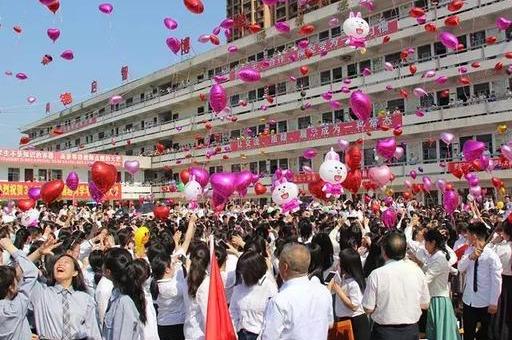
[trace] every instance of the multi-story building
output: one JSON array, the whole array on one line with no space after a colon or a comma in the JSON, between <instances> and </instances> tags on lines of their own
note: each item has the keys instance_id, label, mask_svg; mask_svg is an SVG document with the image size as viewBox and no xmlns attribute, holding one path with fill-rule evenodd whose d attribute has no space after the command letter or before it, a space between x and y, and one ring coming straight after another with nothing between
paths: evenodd
<instances>
[{"instance_id":1,"label":"multi-story building","mask_svg":"<svg viewBox=\"0 0 512 340\"><path fill-rule=\"evenodd\" d=\"M402 159L393 161L391 167L396 177L391 186L396 192L403 191L404 181L412 169L420 175L429 175L434 182L438 177L451 180L462 188L466 182L447 173L459 157L463 143L470 138L486 142L489 153L498 157L500 145L507 141L511 134L497 132L496 125L510 123L512 98L507 52L512 51L511 30L499 31L495 24L497 17L512 17L512 3L508 0L467 0L458 12L449 12L445 2L377 1L372 12L362 9L357 1L341 2L326 5L303 15L300 21L290 20L291 34L281 34L272 27L232 42L239 50L232 54L223 46L149 75L23 127L22 131L31 137L30 145L40 150L152 156L152 168L145 171L145 181L157 197L172 197L179 194L166 192L169 180L178 180L178 173L192 164L204 165L210 172L248 170L268 175L278 168L288 168L298 173L306 165L317 170L325 154L341 137L349 141L364 139L364 167L377 164L374 148L376 140L393 134L380 128L379 118L401 126L402 134L398 139L407 151ZM358 51L345 46L341 27L333 24L332 17L338 17L340 26L350 10L361 11L371 28L366 50ZM364 90L373 100L373 117L367 122L355 121L348 106L348 94L340 90L342 86ZM426 23L454 33L463 47L455 51L447 50L438 40L438 33L429 32L408 14L413 5L426 8ZM216 115L211 112L206 97L216 75L229 79L223 85L229 96L230 112ZM262 81L255 83L245 83L236 78L236 70L247 63L261 69ZM295 44L305 37L297 33L302 23L315 26L314 32L307 37L312 54L308 58ZM503 165L491 175L512 183L512 172ZM321 96L330 90L341 105L334 110ZM438 137L444 130L456 135L454 142L447 146ZM312 161L303 158L303 150L309 147L316 148L319 155ZM229 0L228 11L256 1ZM445 25L445 19L456 14L460 23L455 27ZM482 172L480 176L483 187L490 187L491 174ZM109 105L109 99L115 95L122 95L124 103ZM419 98L413 95L414 88L423 88L429 95ZM440 195L433 190L426 198L436 201ZM441 85L434 81L441 75L448 80ZM166 149L161 153L154 151L158 143ZM306 75L298 71L303 65L309 67ZM51 134L57 126L62 134ZM267 186L271 183L268 177L262 180ZM293 6L293 0L285 6Z\"/></svg>"}]
</instances>

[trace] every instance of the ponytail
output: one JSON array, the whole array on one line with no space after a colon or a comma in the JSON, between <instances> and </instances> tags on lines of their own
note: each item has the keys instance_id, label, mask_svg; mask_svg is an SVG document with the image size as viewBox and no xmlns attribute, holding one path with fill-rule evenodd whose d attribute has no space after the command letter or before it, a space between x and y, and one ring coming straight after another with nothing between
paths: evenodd
<instances>
[{"instance_id":1,"label":"ponytail","mask_svg":"<svg viewBox=\"0 0 512 340\"><path fill-rule=\"evenodd\" d=\"M424 237L425 241L434 242L435 242L436 246L436 248L444 253L448 262L450 259L450 254L447 250L446 245L446 241L445 239L439 230L435 229L429 229L425 232Z\"/></svg>"},{"instance_id":2,"label":"ponytail","mask_svg":"<svg viewBox=\"0 0 512 340\"><path fill-rule=\"evenodd\" d=\"M206 275L206 271L208 267L210 258L209 250L206 244L202 243L190 251L191 257L190 259L191 261L189 272L187 277L188 291L189 296L195 299L198 290Z\"/></svg>"},{"instance_id":3,"label":"ponytail","mask_svg":"<svg viewBox=\"0 0 512 340\"><path fill-rule=\"evenodd\" d=\"M151 264L152 274L152 278L150 287L150 291L153 299L156 300L159 294L158 281L162 279L165 273L166 268L171 265L171 258L164 254L159 254L152 259Z\"/></svg>"}]
</instances>

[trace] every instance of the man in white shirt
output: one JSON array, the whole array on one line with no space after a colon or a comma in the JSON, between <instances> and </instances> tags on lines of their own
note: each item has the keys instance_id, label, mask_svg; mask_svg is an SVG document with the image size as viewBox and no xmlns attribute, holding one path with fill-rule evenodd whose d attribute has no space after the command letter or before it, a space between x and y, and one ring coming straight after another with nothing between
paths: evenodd
<instances>
[{"instance_id":1,"label":"man in white shirt","mask_svg":"<svg viewBox=\"0 0 512 340\"><path fill-rule=\"evenodd\" d=\"M424 274L420 268L412 262L404 260L406 254L407 242L404 234L397 231L393 231L385 236L382 243L382 253L386 262L384 266L373 271L368 278L363 300L363 306L366 312L371 315L374 323L371 340L417 340L419 334L417 323L421 316L423 309L427 309L430 299L427 282Z\"/></svg>"},{"instance_id":2,"label":"man in white shirt","mask_svg":"<svg viewBox=\"0 0 512 340\"><path fill-rule=\"evenodd\" d=\"M307 275L310 262L310 252L305 246L298 244L289 244L284 247L279 258L279 271L284 283L277 295L268 302L261 333L259 339L264 340L302 340L327 339L328 329L332 326L334 321L331 295L327 288L319 283L309 280Z\"/></svg>"},{"instance_id":3,"label":"man in white shirt","mask_svg":"<svg viewBox=\"0 0 512 340\"><path fill-rule=\"evenodd\" d=\"M486 339L488 327L491 315L494 315L497 311L498 300L501 293L502 277L502 265L498 256L491 248L485 247L488 229L483 222L476 222L469 225L468 230L468 239L471 246L466 251L458 264L458 269L461 273L465 273L466 282L463 294L463 317L464 339L472 340L476 337L478 339ZM477 335L476 331L476 326L479 321L481 324Z\"/></svg>"}]
</instances>

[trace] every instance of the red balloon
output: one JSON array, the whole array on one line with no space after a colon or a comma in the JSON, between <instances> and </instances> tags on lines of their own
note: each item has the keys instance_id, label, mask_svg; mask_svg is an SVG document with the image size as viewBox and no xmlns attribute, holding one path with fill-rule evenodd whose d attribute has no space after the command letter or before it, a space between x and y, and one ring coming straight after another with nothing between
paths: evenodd
<instances>
[{"instance_id":1,"label":"red balloon","mask_svg":"<svg viewBox=\"0 0 512 340\"><path fill-rule=\"evenodd\" d=\"M502 187L504 183L503 182L501 179L494 177L492 177L491 181L494 187L498 188Z\"/></svg>"},{"instance_id":2,"label":"red balloon","mask_svg":"<svg viewBox=\"0 0 512 340\"><path fill-rule=\"evenodd\" d=\"M154 208L153 211L155 218L157 218L161 220L165 220L169 217L170 211L170 210L167 206L161 205Z\"/></svg>"},{"instance_id":3,"label":"red balloon","mask_svg":"<svg viewBox=\"0 0 512 340\"><path fill-rule=\"evenodd\" d=\"M159 143L156 144L156 149L159 153L163 153L165 150L165 146L163 144Z\"/></svg>"},{"instance_id":4,"label":"red balloon","mask_svg":"<svg viewBox=\"0 0 512 340\"><path fill-rule=\"evenodd\" d=\"M414 7L409 11L409 15L412 17L416 18L421 17L425 15L425 10L424 12L423 8L418 7Z\"/></svg>"},{"instance_id":5,"label":"red balloon","mask_svg":"<svg viewBox=\"0 0 512 340\"><path fill-rule=\"evenodd\" d=\"M191 12L195 14L199 14L203 13L204 9L204 6L201 0L184 0L184 4L187 9Z\"/></svg>"},{"instance_id":6,"label":"red balloon","mask_svg":"<svg viewBox=\"0 0 512 340\"><path fill-rule=\"evenodd\" d=\"M380 204L378 202L374 202L371 207L372 212L374 213L378 213L380 210Z\"/></svg>"},{"instance_id":7,"label":"red balloon","mask_svg":"<svg viewBox=\"0 0 512 340\"><path fill-rule=\"evenodd\" d=\"M464 175L462 169L458 167L456 167L452 169L451 174L460 179Z\"/></svg>"},{"instance_id":8,"label":"red balloon","mask_svg":"<svg viewBox=\"0 0 512 340\"><path fill-rule=\"evenodd\" d=\"M360 170L356 168L348 172L345 180L343 183L343 187L345 188L354 194L356 194L361 186L362 182L362 175Z\"/></svg>"},{"instance_id":9,"label":"red balloon","mask_svg":"<svg viewBox=\"0 0 512 340\"><path fill-rule=\"evenodd\" d=\"M446 26L450 26L454 27L459 25L460 24L460 20L458 16L451 16L445 19L445 24Z\"/></svg>"},{"instance_id":10,"label":"red balloon","mask_svg":"<svg viewBox=\"0 0 512 340\"><path fill-rule=\"evenodd\" d=\"M255 184L254 189L256 195L262 195L266 193L267 191L267 190L266 186L265 186L258 182L258 183Z\"/></svg>"},{"instance_id":11,"label":"red balloon","mask_svg":"<svg viewBox=\"0 0 512 340\"><path fill-rule=\"evenodd\" d=\"M424 27L425 31L430 32L436 32L437 30L437 28L435 24L431 23L426 23Z\"/></svg>"},{"instance_id":12,"label":"red balloon","mask_svg":"<svg viewBox=\"0 0 512 340\"><path fill-rule=\"evenodd\" d=\"M303 26L299 29L299 33L302 35L308 35L312 34L315 30L315 26L311 24L308 24Z\"/></svg>"},{"instance_id":13,"label":"red balloon","mask_svg":"<svg viewBox=\"0 0 512 340\"><path fill-rule=\"evenodd\" d=\"M445 191L452 191L453 189L453 184L451 183L447 183L445 186Z\"/></svg>"},{"instance_id":14,"label":"red balloon","mask_svg":"<svg viewBox=\"0 0 512 340\"><path fill-rule=\"evenodd\" d=\"M248 26L249 30L253 33L259 33L257 32L261 31L261 26L257 24L252 24Z\"/></svg>"},{"instance_id":15,"label":"red balloon","mask_svg":"<svg viewBox=\"0 0 512 340\"><path fill-rule=\"evenodd\" d=\"M186 169L180 172L179 176L183 184L187 184L188 183L190 178L190 174L188 170Z\"/></svg>"},{"instance_id":16,"label":"red balloon","mask_svg":"<svg viewBox=\"0 0 512 340\"><path fill-rule=\"evenodd\" d=\"M19 200L17 205L20 210L24 212L34 208L35 205L35 201L31 199L22 199L20 200Z\"/></svg>"},{"instance_id":17,"label":"red balloon","mask_svg":"<svg viewBox=\"0 0 512 340\"><path fill-rule=\"evenodd\" d=\"M417 72L417 68L416 65L413 64L409 66L410 73L413 75Z\"/></svg>"},{"instance_id":18,"label":"red balloon","mask_svg":"<svg viewBox=\"0 0 512 340\"><path fill-rule=\"evenodd\" d=\"M57 0L53 2L46 7L51 11L51 12L55 14L59 9L60 7L60 2Z\"/></svg>"},{"instance_id":19,"label":"red balloon","mask_svg":"<svg viewBox=\"0 0 512 340\"><path fill-rule=\"evenodd\" d=\"M20 145L24 145L29 143L31 139L27 136L24 136L20 138L20 142L19 143Z\"/></svg>"},{"instance_id":20,"label":"red balloon","mask_svg":"<svg viewBox=\"0 0 512 340\"><path fill-rule=\"evenodd\" d=\"M413 195L409 192L404 192L402 195L405 200L409 200L412 196Z\"/></svg>"},{"instance_id":21,"label":"red balloon","mask_svg":"<svg viewBox=\"0 0 512 340\"><path fill-rule=\"evenodd\" d=\"M490 45L494 44L494 42L495 44L497 40L496 36L490 36L486 38L486 43Z\"/></svg>"},{"instance_id":22,"label":"red balloon","mask_svg":"<svg viewBox=\"0 0 512 340\"><path fill-rule=\"evenodd\" d=\"M361 151L360 147L356 144L352 144L348 149L346 152L345 157L345 162L349 169L351 169L351 170L360 168L362 157Z\"/></svg>"},{"instance_id":23,"label":"red balloon","mask_svg":"<svg viewBox=\"0 0 512 340\"><path fill-rule=\"evenodd\" d=\"M61 194L64 189L64 182L61 180L56 180L45 183L41 188L41 198L45 203L49 204L57 199Z\"/></svg>"},{"instance_id":24,"label":"red balloon","mask_svg":"<svg viewBox=\"0 0 512 340\"><path fill-rule=\"evenodd\" d=\"M220 40L217 35L211 34L209 38L210 38L210 42L215 45L220 45Z\"/></svg>"},{"instance_id":25,"label":"red balloon","mask_svg":"<svg viewBox=\"0 0 512 340\"><path fill-rule=\"evenodd\" d=\"M308 66L301 66L299 70L300 70L300 73L304 76L308 74L309 70Z\"/></svg>"},{"instance_id":26,"label":"red balloon","mask_svg":"<svg viewBox=\"0 0 512 340\"><path fill-rule=\"evenodd\" d=\"M117 178L117 170L115 166L99 161L93 163L91 170L91 179L94 183L99 191L105 195L113 186L116 182Z\"/></svg>"},{"instance_id":27,"label":"red balloon","mask_svg":"<svg viewBox=\"0 0 512 340\"><path fill-rule=\"evenodd\" d=\"M312 196L318 199L323 200L327 200L326 194L322 189L325 184L325 182L319 178L317 181L308 183L308 189Z\"/></svg>"},{"instance_id":28,"label":"red balloon","mask_svg":"<svg viewBox=\"0 0 512 340\"><path fill-rule=\"evenodd\" d=\"M463 1L459 0L453 0L448 4L447 9L451 12L455 12L459 10L463 7L464 4Z\"/></svg>"},{"instance_id":29,"label":"red balloon","mask_svg":"<svg viewBox=\"0 0 512 340\"><path fill-rule=\"evenodd\" d=\"M512 59L512 52L506 52L505 55L506 58L508 59Z\"/></svg>"}]
</instances>

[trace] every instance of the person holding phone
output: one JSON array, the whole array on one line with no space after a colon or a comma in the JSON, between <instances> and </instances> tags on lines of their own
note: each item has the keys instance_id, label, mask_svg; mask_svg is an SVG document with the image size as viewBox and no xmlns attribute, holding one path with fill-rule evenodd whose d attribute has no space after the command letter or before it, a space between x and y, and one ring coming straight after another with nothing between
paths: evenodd
<instances>
[{"instance_id":1,"label":"person holding phone","mask_svg":"<svg viewBox=\"0 0 512 340\"><path fill-rule=\"evenodd\" d=\"M339 257L341 279L337 277L330 280L331 275L328 276L328 288L336 294L335 305L335 314L337 321L351 320L355 340L370 340L370 325L369 320L362 306L363 294L365 287L364 275L359 253L351 248L346 248L340 252L340 259Z\"/></svg>"}]
</instances>

